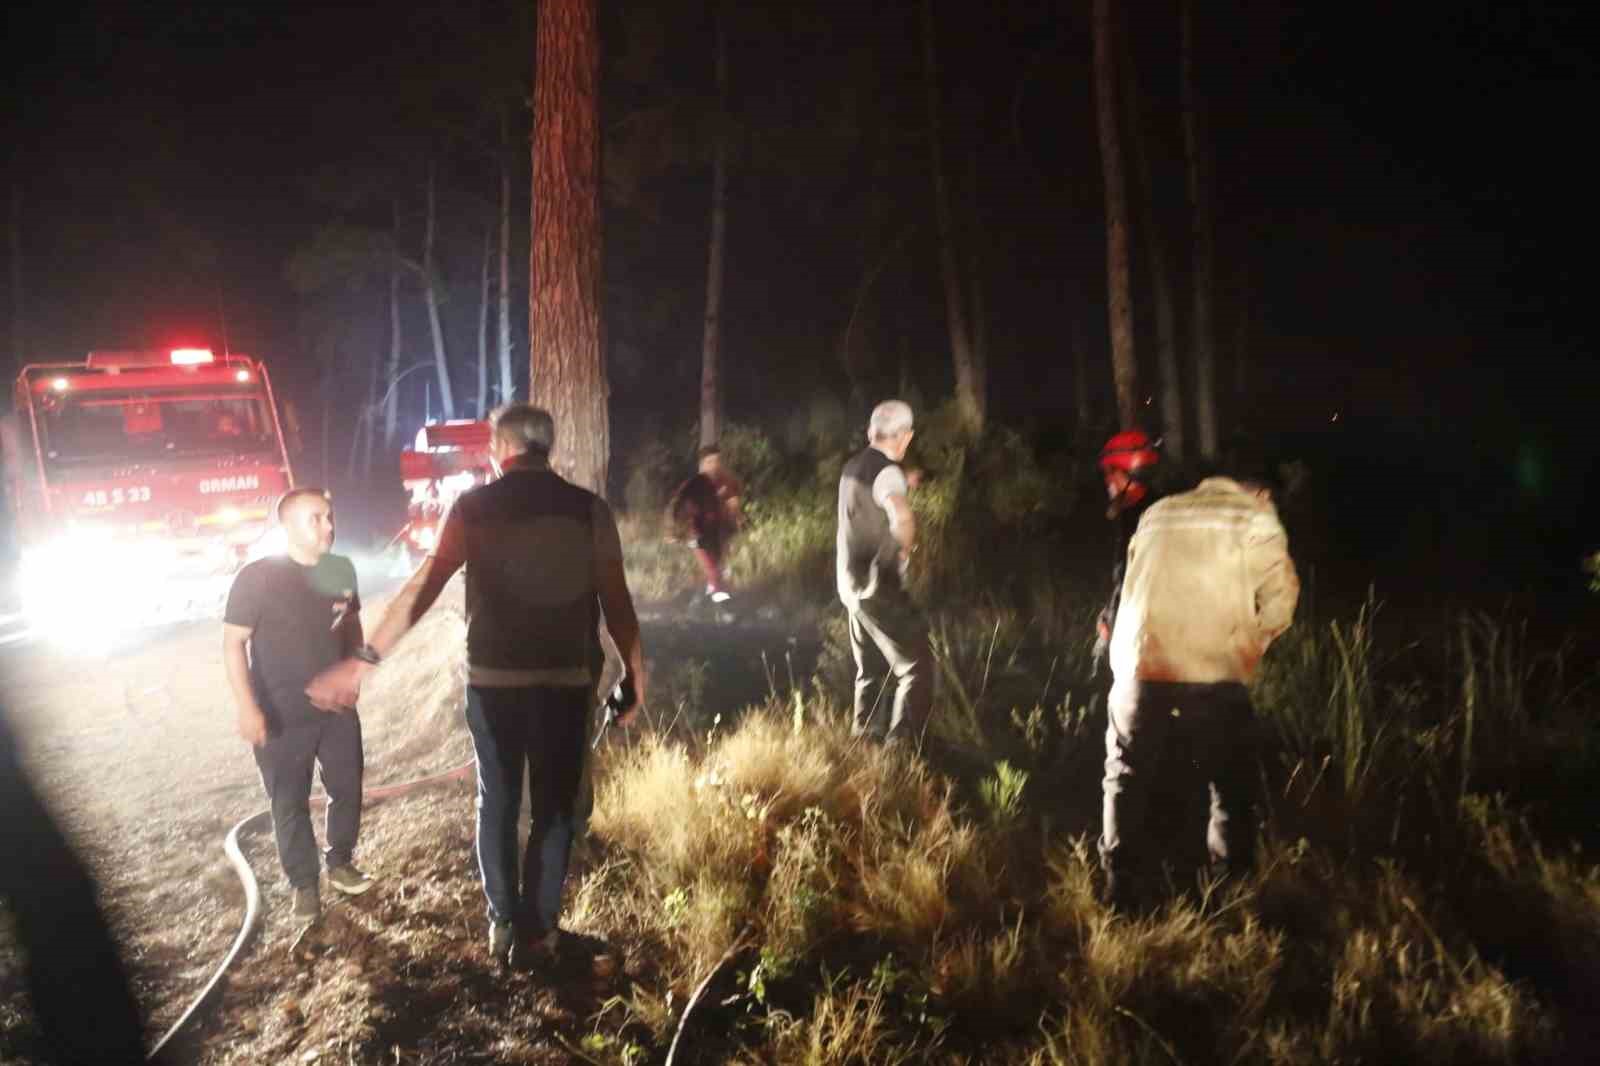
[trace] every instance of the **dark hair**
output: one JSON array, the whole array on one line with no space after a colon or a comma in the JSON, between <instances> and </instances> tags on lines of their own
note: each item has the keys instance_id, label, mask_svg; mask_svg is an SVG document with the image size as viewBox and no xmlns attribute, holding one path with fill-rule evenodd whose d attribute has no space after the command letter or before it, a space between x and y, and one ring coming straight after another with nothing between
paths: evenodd
<instances>
[{"instance_id":1,"label":"dark hair","mask_svg":"<svg viewBox=\"0 0 1600 1066\"><path fill-rule=\"evenodd\" d=\"M516 446L523 451L535 451L547 454L551 451L554 442L555 430L553 417L548 411L528 404L508 404L496 409L489 418L494 436Z\"/></svg>"},{"instance_id":2,"label":"dark hair","mask_svg":"<svg viewBox=\"0 0 1600 1066\"><path fill-rule=\"evenodd\" d=\"M331 494L325 489L318 487L298 487L285 492L278 500L274 508L274 513L278 521L282 523L289 505L295 501L303 498L316 497L331 501Z\"/></svg>"},{"instance_id":3,"label":"dark hair","mask_svg":"<svg viewBox=\"0 0 1600 1066\"><path fill-rule=\"evenodd\" d=\"M714 455L720 455L720 447L716 442L699 447L697 457L701 459Z\"/></svg>"}]
</instances>

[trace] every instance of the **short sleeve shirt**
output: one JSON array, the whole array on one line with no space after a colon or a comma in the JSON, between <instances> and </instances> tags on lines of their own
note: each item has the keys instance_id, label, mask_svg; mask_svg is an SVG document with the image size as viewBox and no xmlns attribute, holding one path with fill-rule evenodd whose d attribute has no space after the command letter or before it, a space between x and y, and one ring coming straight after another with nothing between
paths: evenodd
<instances>
[{"instance_id":1,"label":"short sleeve shirt","mask_svg":"<svg viewBox=\"0 0 1600 1066\"><path fill-rule=\"evenodd\" d=\"M909 496L909 488L903 470L898 464L891 464L883 468L874 479L871 493L873 501L889 515L892 524L893 515L888 502L893 495Z\"/></svg>"},{"instance_id":2,"label":"short sleeve shirt","mask_svg":"<svg viewBox=\"0 0 1600 1066\"><path fill-rule=\"evenodd\" d=\"M312 566L304 566L286 555L270 557L247 564L233 580L223 621L252 630L249 643L251 676L266 715L280 724L291 724L319 715L303 691L311 679L346 655L345 627L361 610L355 569L349 558L329 554Z\"/></svg>"}]
</instances>

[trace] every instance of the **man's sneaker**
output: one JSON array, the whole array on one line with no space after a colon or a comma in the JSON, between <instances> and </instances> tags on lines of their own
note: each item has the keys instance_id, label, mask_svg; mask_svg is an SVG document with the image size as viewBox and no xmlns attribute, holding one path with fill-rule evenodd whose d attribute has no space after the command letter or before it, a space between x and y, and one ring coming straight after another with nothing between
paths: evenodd
<instances>
[{"instance_id":1,"label":"man's sneaker","mask_svg":"<svg viewBox=\"0 0 1600 1066\"><path fill-rule=\"evenodd\" d=\"M352 864L343 864L328 868L327 876L330 886L348 895L360 895L372 887L374 879L358 869Z\"/></svg>"},{"instance_id":2,"label":"man's sneaker","mask_svg":"<svg viewBox=\"0 0 1600 1066\"><path fill-rule=\"evenodd\" d=\"M315 884L308 886L293 888L293 913L296 919L308 921L313 921L320 917L321 910L319 891Z\"/></svg>"},{"instance_id":3,"label":"man's sneaker","mask_svg":"<svg viewBox=\"0 0 1600 1066\"><path fill-rule=\"evenodd\" d=\"M522 972L538 969L551 970L557 964L561 937L560 929L554 929L539 936L514 936L509 955L509 964L512 969Z\"/></svg>"},{"instance_id":4,"label":"man's sneaker","mask_svg":"<svg viewBox=\"0 0 1600 1066\"><path fill-rule=\"evenodd\" d=\"M490 920L488 950L491 961L500 964L506 964L514 942L513 927L510 923L501 923Z\"/></svg>"},{"instance_id":5,"label":"man's sneaker","mask_svg":"<svg viewBox=\"0 0 1600 1066\"><path fill-rule=\"evenodd\" d=\"M717 590L710 593L710 598L712 603L720 605L732 599L731 594L723 590Z\"/></svg>"}]
</instances>

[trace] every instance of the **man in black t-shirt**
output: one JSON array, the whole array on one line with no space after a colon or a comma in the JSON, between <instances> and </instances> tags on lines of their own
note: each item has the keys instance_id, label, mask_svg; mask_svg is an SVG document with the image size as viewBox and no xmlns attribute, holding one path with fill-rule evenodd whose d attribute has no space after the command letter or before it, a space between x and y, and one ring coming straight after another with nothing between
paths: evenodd
<instances>
[{"instance_id":1,"label":"man in black t-shirt","mask_svg":"<svg viewBox=\"0 0 1600 1066\"><path fill-rule=\"evenodd\" d=\"M323 490L301 488L287 493L276 508L288 541L287 554L257 560L240 570L231 588L224 618L223 661L238 713L240 733L252 748L271 807L279 860L294 892L294 911L298 918L313 919L320 913L319 868L309 806L314 766L320 766L323 785L329 799L326 824L328 877L331 887L355 896L367 890L373 881L351 863L360 824L363 759L360 723L354 709L334 714L316 709L305 691L312 678L363 644L355 569L348 558L329 554L335 536L332 508Z\"/></svg>"}]
</instances>

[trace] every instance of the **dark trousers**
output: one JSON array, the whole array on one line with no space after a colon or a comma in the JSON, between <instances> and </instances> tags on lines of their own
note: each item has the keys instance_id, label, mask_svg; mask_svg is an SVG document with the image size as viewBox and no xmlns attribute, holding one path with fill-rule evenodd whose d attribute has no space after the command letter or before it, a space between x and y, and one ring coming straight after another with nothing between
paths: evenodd
<instances>
[{"instance_id":1,"label":"dark trousers","mask_svg":"<svg viewBox=\"0 0 1600 1066\"><path fill-rule=\"evenodd\" d=\"M468 687L466 717L476 753L478 790L476 835L478 859L490 921L513 924L520 932L534 937L556 929L576 822L575 807L582 775L590 694L584 687ZM525 769L530 776L531 825L518 879L517 828Z\"/></svg>"},{"instance_id":2,"label":"dark trousers","mask_svg":"<svg viewBox=\"0 0 1600 1066\"><path fill-rule=\"evenodd\" d=\"M723 573L723 561L726 550L726 539L717 529L702 533L697 533L692 545L692 550L706 579L708 592L721 592L726 591Z\"/></svg>"},{"instance_id":3,"label":"dark trousers","mask_svg":"<svg viewBox=\"0 0 1600 1066\"><path fill-rule=\"evenodd\" d=\"M1108 701L1102 833L1098 847L1112 902L1134 902L1163 857L1152 844L1167 817L1188 825L1185 812L1203 784L1209 794L1209 821L1205 841L1215 872L1246 871L1254 858L1254 785L1258 750L1256 726L1246 687L1236 683L1194 684L1119 680L1112 687ZM1176 809L1163 812L1159 797L1169 797Z\"/></svg>"},{"instance_id":4,"label":"dark trousers","mask_svg":"<svg viewBox=\"0 0 1600 1066\"><path fill-rule=\"evenodd\" d=\"M931 711L933 679L927 625L917 607L902 593L867 599L847 611L851 649L857 669L854 696L853 733L880 739L920 739ZM896 679L892 702L883 701L884 687L890 675Z\"/></svg>"},{"instance_id":5,"label":"dark trousers","mask_svg":"<svg viewBox=\"0 0 1600 1066\"><path fill-rule=\"evenodd\" d=\"M329 798L326 816L326 862L329 867L351 863L360 827L362 778L364 767L360 720L354 711L346 713L320 713L314 718L296 719L273 731L266 742L253 751L269 801L280 864L293 887L316 886L319 875L318 860L309 804L314 766L320 767L322 785Z\"/></svg>"}]
</instances>

